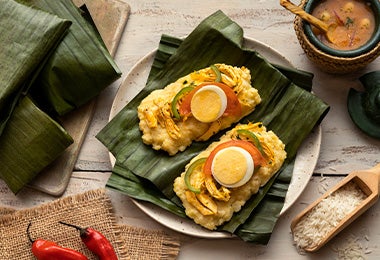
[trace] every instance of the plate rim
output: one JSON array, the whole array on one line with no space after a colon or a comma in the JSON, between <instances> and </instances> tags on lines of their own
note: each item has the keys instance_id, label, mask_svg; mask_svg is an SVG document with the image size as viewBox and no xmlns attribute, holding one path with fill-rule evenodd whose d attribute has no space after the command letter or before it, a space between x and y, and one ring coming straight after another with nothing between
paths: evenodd
<instances>
[{"instance_id":1,"label":"plate rim","mask_svg":"<svg viewBox=\"0 0 380 260\"><path fill-rule=\"evenodd\" d=\"M156 211L161 211L173 218L180 218L180 217L163 209L158 206L146 201L140 201L128 196L133 203L135 205L148 216L165 227L183 234L199 238L218 239L232 238L236 236L227 232L219 231L211 231L201 227L192 220L182 218L180 223L187 222L191 225L197 226L198 232L190 231L181 228L177 228L169 224L163 219L158 218ZM311 143L315 142L314 147L314 155L308 165L312 165L308 169L310 172L304 180L303 186L300 191L296 195L292 197L292 201L287 201L288 195L286 196L283 208L280 213L280 217L285 214L298 199L304 191L312 176L318 160L322 138L322 130L320 124L314 128L312 133L307 137L301 145L300 149L306 149ZM120 110L115 108L117 103L118 95L120 94L120 90L126 83L136 69L148 60L154 58L154 54L158 51L157 47L146 54L136 62L128 72L120 84L112 103L111 109L108 120L110 121ZM257 45L271 52L277 56L282 58L282 62L286 62L288 66L295 67L285 56L275 49L260 41L249 37L244 37L243 46L248 45ZM109 157L113 168L115 161L115 157L109 152ZM291 187L295 180L293 176L289 187ZM295 165L297 164L298 153L297 155ZM261 55L265 58L265 54Z\"/></svg>"}]
</instances>

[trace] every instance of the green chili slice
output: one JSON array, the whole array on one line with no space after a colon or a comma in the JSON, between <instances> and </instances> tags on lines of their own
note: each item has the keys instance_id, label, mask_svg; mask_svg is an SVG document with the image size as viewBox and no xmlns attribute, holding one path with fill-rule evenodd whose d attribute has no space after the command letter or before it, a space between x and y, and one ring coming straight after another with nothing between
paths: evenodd
<instances>
[{"instance_id":1,"label":"green chili slice","mask_svg":"<svg viewBox=\"0 0 380 260\"><path fill-rule=\"evenodd\" d=\"M195 88L191 86L189 86L181 89L174 97L171 103L171 109L173 117L179 120L181 118L177 108L177 104L180 98L185 94L189 92Z\"/></svg>"},{"instance_id":2,"label":"green chili slice","mask_svg":"<svg viewBox=\"0 0 380 260\"><path fill-rule=\"evenodd\" d=\"M192 174L194 173L195 169L203 165L205 162L207 158L201 158L197 160L190 165L185 174L184 181L185 179L185 183L189 190L195 193L199 194L201 191L201 190L192 186L190 181L191 179Z\"/></svg>"},{"instance_id":3,"label":"green chili slice","mask_svg":"<svg viewBox=\"0 0 380 260\"><path fill-rule=\"evenodd\" d=\"M248 130L244 129L240 129L238 130L237 131L238 135L243 135L251 139L256 147L257 147L261 154L264 155L264 152L261 144L257 136L252 132Z\"/></svg>"},{"instance_id":4,"label":"green chili slice","mask_svg":"<svg viewBox=\"0 0 380 260\"><path fill-rule=\"evenodd\" d=\"M212 69L216 76L215 82L221 82L222 77L221 74L220 70L214 65L210 65L211 70Z\"/></svg>"}]
</instances>

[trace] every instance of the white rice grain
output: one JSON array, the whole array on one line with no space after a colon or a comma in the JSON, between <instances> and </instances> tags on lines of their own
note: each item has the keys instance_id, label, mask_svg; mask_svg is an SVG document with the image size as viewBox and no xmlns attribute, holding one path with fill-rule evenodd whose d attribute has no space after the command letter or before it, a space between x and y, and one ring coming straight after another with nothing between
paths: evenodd
<instances>
[{"instance_id":1,"label":"white rice grain","mask_svg":"<svg viewBox=\"0 0 380 260\"><path fill-rule=\"evenodd\" d=\"M329 232L333 230L340 222L343 219L349 214L367 197L355 182L349 182L341 188L324 199L313 208L310 212L305 215L293 229L293 238L296 244L299 249L310 248L317 246Z\"/></svg>"}]
</instances>

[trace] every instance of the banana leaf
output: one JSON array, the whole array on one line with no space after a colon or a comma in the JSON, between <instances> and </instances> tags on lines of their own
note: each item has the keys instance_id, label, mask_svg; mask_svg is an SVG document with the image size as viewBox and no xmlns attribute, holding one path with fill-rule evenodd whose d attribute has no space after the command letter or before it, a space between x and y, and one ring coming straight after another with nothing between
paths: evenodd
<instances>
[{"instance_id":1,"label":"banana leaf","mask_svg":"<svg viewBox=\"0 0 380 260\"><path fill-rule=\"evenodd\" d=\"M182 42L184 40L169 35L163 34L160 41L155 58L152 65L149 76L148 77L148 81L158 73L164 66L171 55L173 55ZM271 64L276 68L290 80L296 85L311 92L312 82L314 75L309 72L277 64Z\"/></svg>"},{"instance_id":2,"label":"banana leaf","mask_svg":"<svg viewBox=\"0 0 380 260\"><path fill-rule=\"evenodd\" d=\"M0 0L0 68L0 136L3 131L10 116L18 100L23 92L26 92L45 63L62 39L71 24L71 22L51 14L34 9L18 3L12 0Z\"/></svg>"},{"instance_id":3,"label":"banana leaf","mask_svg":"<svg viewBox=\"0 0 380 260\"><path fill-rule=\"evenodd\" d=\"M158 56L157 62L163 64L160 70L152 69L148 82L142 91L133 99L98 133L97 137L116 158L117 171L114 170L107 185L109 188L116 189L133 197L135 196L127 191L132 187L125 187L112 180L127 175L135 175L139 181L148 179L163 196L180 206L178 199L173 191L173 181L183 170L185 165L197 154L212 142L218 139L223 132L216 135L207 142L195 142L183 152L171 157L164 152L156 151L142 143L139 128L136 108L145 97L152 91L165 86L176 79L193 71L220 62L240 66L245 66L251 70L253 86L258 89L263 101L253 113L244 118L241 122L252 122L262 121L267 127L275 132L286 145L288 158L284 166L275 177L261 190L259 194L245 205L244 216L237 213L235 218L245 218L245 221L233 228L233 232L246 241L266 244L282 207L285 196L280 200L274 200L278 207L272 209L273 220L266 230L266 239L262 236L254 236L250 234L259 234L263 231L253 229L246 232L239 229L252 220L248 217L254 214L267 214L266 210L259 210L258 205L263 206L273 204L273 199L265 203L267 193L275 193L272 188L276 188L276 179L286 191L291 178L288 170L296 155L298 147L304 139L323 118L329 109L328 105L308 91L296 85L258 53L242 47L243 37L243 30L236 30L237 25L219 10L207 18L174 50L168 50L172 54ZM148 189L141 187L138 199L146 200L163 207L163 201L156 203L147 196L143 197L143 193L149 193ZM129 185L137 184L130 181ZM232 35L231 40L228 33Z\"/></svg>"},{"instance_id":4,"label":"banana leaf","mask_svg":"<svg viewBox=\"0 0 380 260\"><path fill-rule=\"evenodd\" d=\"M1 164L0 176L6 183L12 192L16 193L29 182L44 168L56 159L73 141L71 137L60 125L41 110L27 97L23 97L16 106L0 138L0 166Z\"/></svg>"},{"instance_id":5,"label":"banana leaf","mask_svg":"<svg viewBox=\"0 0 380 260\"><path fill-rule=\"evenodd\" d=\"M286 160L283 166L276 174L266 185L259 189L259 192L248 201L243 209L232 217L230 221L218 229L237 234L242 239L248 242L254 242L262 244L266 244L268 242L283 206L294 168L294 160Z\"/></svg>"},{"instance_id":6,"label":"banana leaf","mask_svg":"<svg viewBox=\"0 0 380 260\"><path fill-rule=\"evenodd\" d=\"M120 77L121 73L108 51L97 30L94 28L92 23L86 20L86 15L82 15L81 11L75 6L71 0L17 0L20 2L55 14L60 17L70 20L73 23L64 39L50 58L31 88L31 95L36 101L40 107L52 114L64 115L86 103L95 97L106 87Z\"/></svg>"},{"instance_id":7,"label":"banana leaf","mask_svg":"<svg viewBox=\"0 0 380 260\"><path fill-rule=\"evenodd\" d=\"M112 187L117 187L121 186L125 188L130 196L137 199L147 201L160 206L165 209L181 217L187 217L182 208L164 196L161 191L156 188L151 182L134 174L126 169L121 165L116 164L113 169L113 173L108 181L107 185L112 189ZM143 194L140 190L144 190Z\"/></svg>"}]
</instances>

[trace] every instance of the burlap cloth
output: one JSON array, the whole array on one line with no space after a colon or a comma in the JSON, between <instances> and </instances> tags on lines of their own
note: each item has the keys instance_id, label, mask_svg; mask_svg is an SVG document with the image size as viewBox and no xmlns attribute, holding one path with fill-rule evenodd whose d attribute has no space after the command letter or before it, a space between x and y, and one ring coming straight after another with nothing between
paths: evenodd
<instances>
[{"instance_id":1,"label":"burlap cloth","mask_svg":"<svg viewBox=\"0 0 380 260\"><path fill-rule=\"evenodd\" d=\"M78 231L73 228L68 227L58 223L58 221L62 221L84 227L90 226L104 234L114 247L118 255L120 260L129 259L176 259L178 255L180 247L179 241L175 238L168 235L161 231L151 230L147 230L135 227L117 224L113 212L111 201L106 193L105 189L86 191L85 193L59 199L33 208L17 211L7 208L0 208L0 260L7 260L36 259L31 252L31 245L26 232L28 224L32 223L30 227L30 234L33 240L39 238L53 241L61 246L71 248L81 252L86 255L89 259L97 259L96 255L89 251L80 239Z\"/></svg>"}]
</instances>

